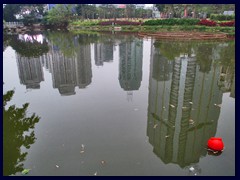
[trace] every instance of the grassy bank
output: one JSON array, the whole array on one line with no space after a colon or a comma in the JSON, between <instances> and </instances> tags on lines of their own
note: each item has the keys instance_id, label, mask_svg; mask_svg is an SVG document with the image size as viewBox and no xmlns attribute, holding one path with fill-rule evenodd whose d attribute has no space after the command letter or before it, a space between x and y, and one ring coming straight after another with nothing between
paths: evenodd
<instances>
[{"instance_id":1,"label":"grassy bank","mask_svg":"<svg viewBox=\"0 0 240 180\"><path fill-rule=\"evenodd\" d=\"M235 36L235 27L211 27L194 25L190 26L174 26L163 25L159 26L119 26L117 27L121 27L121 31L128 32L167 32L172 31L170 32L185 31L204 32L208 32L212 33L221 32L226 33L232 36ZM68 29L70 31L111 31L113 30L112 26L102 26L97 25L93 26L69 26Z\"/></svg>"},{"instance_id":2,"label":"grassy bank","mask_svg":"<svg viewBox=\"0 0 240 180\"><path fill-rule=\"evenodd\" d=\"M181 20L183 19L176 20L170 19L168 20L157 20L141 21L143 20L125 21L124 25L120 24L116 24L115 27L121 27L121 31L128 32L170 32L168 31L175 32L181 31L198 32L219 33L224 32L222 33L226 33L231 36L235 36L235 26L230 27L228 26L209 26L201 25L197 24L197 21L192 19L186 20ZM69 24L68 29L70 31L113 31L113 30L113 25L108 25L113 23L113 21L101 21L95 20L93 21L74 21ZM166 23L167 24L158 25L154 22L163 22L165 21ZM184 23L173 24L172 22L180 22L178 21L183 21ZM136 22L141 23L137 25L132 22L136 23ZM152 23L153 25L148 25ZM100 25L103 24L105 25Z\"/></svg>"}]
</instances>

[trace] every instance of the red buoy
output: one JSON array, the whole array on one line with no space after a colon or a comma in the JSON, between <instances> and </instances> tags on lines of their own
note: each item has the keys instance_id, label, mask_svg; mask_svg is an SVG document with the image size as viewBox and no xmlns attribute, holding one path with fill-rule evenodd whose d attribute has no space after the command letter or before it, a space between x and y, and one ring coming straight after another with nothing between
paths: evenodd
<instances>
[{"instance_id":1,"label":"red buoy","mask_svg":"<svg viewBox=\"0 0 240 180\"><path fill-rule=\"evenodd\" d=\"M215 137L211 137L208 141L207 145L209 149L210 149L214 151L222 151L224 147L224 145L222 139L223 138Z\"/></svg>"}]
</instances>

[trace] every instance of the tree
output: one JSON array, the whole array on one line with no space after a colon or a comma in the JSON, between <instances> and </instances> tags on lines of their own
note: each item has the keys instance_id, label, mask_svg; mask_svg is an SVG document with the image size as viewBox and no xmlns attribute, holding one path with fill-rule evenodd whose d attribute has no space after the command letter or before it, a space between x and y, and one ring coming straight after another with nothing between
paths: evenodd
<instances>
[{"instance_id":1,"label":"tree","mask_svg":"<svg viewBox=\"0 0 240 180\"><path fill-rule=\"evenodd\" d=\"M51 25L61 26L65 26L66 27L71 19L72 19L73 15L73 10L72 12L73 6L74 5L68 4L69 5L61 4L57 4L54 8L49 11L46 17L46 21Z\"/></svg>"},{"instance_id":2,"label":"tree","mask_svg":"<svg viewBox=\"0 0 240 180\"><path fill-rule=\"evenodd\" d=\"M3 12L3 19L8 22L12 22L17 20L16 19L15 14L19 13L21 9L21 4L8 4L4 7Z\"/></svg>"},{"instance_id":3,"label":"tree","mask_svg":"<svg viewBox=\"0 0 240 180\"><path fill-rule=\"evenodd\" d=\"M28 153L26 152L21 152L21 147L25 147L25 148L29 149L31 145L35 142L36 138L33 130L35 125L35 124L39 122L40 118L34 114L27 118L27 109L30 103L26 103L21 107L19 108L12 105L6 108L7 103L13 98L14 90L6 92L3 96L3 176L13 175L24 170L23 163L21 163L25 160Z\"/></svg>"},{"instance_id":4,"label":"tree","mask_svg":"<svg viewBox=\"0 0 240 180\"><path fill-rule=\"evenodd\" d=\"M163 12L165 8L165 4L157 4L155 5L161 13L162 12Z\"/></svg>"}]
</instances>

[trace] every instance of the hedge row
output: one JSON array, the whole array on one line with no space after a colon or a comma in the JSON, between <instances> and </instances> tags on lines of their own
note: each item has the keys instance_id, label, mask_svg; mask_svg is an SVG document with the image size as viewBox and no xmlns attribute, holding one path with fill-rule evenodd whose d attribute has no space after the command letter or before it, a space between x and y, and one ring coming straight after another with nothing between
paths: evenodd
<instances>
[{"instance_id":1,"label":"hedge row","mask_svg":"<svg viewBox=\"0 0 240 180\"><path fill-rule=\"evenodd\" d=\"M227 26L232 27L230 26L235 26L235 21L231 21L218 23L214 21L203 19L198 23L198 25L213 26L218 26L216 25L221 26Z\"/></svg>"},{"instance_id":2,"label":"hedge row","mask_svg":"<svg viewBox=\"0 0 240 180\"><path fill-rule=\"evenodd\" d=\"M205 19L203 19L199 22L198 23L197 25L201 25L210 26L215 26L218 24L214 21L209 20Z\"/></svg>"},{"instance_id":3,"label":"hedge row","mask_svg":"<svg viewBox=\"0 0 240 180\"><path fill-rule=\"evenodd\" d=\"M235 20L235 15L229 15L215 14L211 14L210 17L211 20L220 21L231 20Z\"/></svg>"},{"instance_id":4,"label":"hedge row","mask_svg":"<svg viewBox=\"0 0 240 180\"><path fill-rule=\"evenodd\" d=\"M159 20L161 19L155 20L149 20L143 23L143 25L152 25L150 26L155 25L195 25L199 22L201 21L198 19L176 19L172 18L174 19L165 19Z\"/></svg>"},{"instance_id":5,"label":"hedge row","mask_svg":"<svg viewBox=\"0 0 240 180\"><path fill-rule=\"evenodd\" d=\"M115 20L117 21L107 21L99 22L99 25L103 26L115 24L113 25L141 25L141 23L139 22L123 21L119 21Z\"/></svg>"},{"instance_id":6,"label":"hedge row","mask_svg":"<svg viewBox=\"0 0 240 180\"><path fill-rule=\"evenodd\" d=\"M200 19L202 20L196 19L165 19L161 20L150 20L143 23L143 25L148 25L152 26L159 25L196 25L213 26L235 26L235 21L224 22L218 23L214 21L205 19Z\"/></svg>"}]
</instances>

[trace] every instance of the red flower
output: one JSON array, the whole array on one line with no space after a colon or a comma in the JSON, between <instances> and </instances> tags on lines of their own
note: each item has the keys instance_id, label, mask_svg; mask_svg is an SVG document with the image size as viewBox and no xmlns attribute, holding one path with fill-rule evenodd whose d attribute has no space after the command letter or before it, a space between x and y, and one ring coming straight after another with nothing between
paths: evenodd
<instances>
[{"instance_id":1,"label":"red flower","mask_svg":"<svg viewBox=\"0 0 240 180\"><path fill-rule=\"evenodd\" d=\"M221 26L235 26L235 21L227 21L229 22L224 22L218 24Z\"/></svg>"},{"instance_id":2,"label":"red flower","mask_svg":"<svg viewBox=\"0 0 240 180\"><path fill-rule=\"evenodd\" d=\"M209 20L205 19L203 19L197 24L200 25L211 26L215 26L218 24L214 21Z\"/></svg>"}]
</instances>

